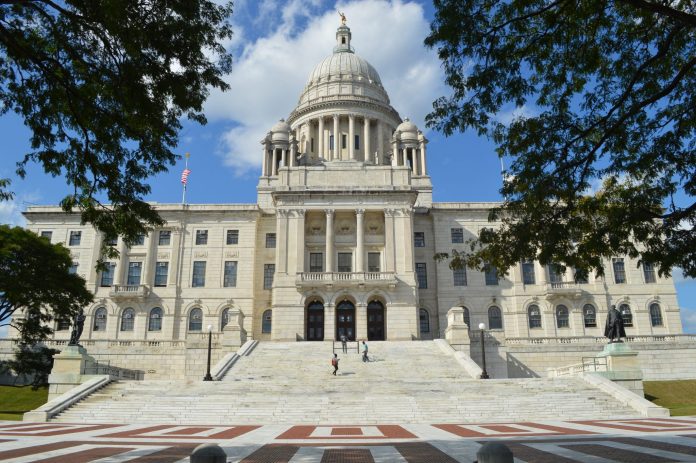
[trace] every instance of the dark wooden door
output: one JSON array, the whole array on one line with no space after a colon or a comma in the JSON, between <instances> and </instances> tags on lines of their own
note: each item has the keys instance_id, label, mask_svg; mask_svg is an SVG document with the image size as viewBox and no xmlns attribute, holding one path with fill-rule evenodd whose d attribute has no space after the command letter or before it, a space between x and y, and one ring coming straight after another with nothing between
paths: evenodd
<instances>
[{"instance_id":1,"label":"dark wooden door","mask_svg":"<svg viewBox=\"0 0 696 463\"><path fill-rule=\"evenodd\" d=\"M343 301L337 306L336 313L336 340L340 340L342 335L345 335L349 341L355 341L356 337L355 332L355 306L349 301Z\"/></svg>"},{"instance_id":2,"label":"dark wooden door","mask_svg":"<svg viewBox=\"0 0 696 463\"><path fill-rule=\"evenodd\" d=\"M379 301L373 301L368 304L367 311L367 322L368 340L375 341L385 340L384 306Z\"/></svg>"},{"instance_id":3,"label":"dark wooden door","mask_svg":"<svg viewBox=\"0 0 696 463\"><path fill-rule=\"evenodd\" d=\"M324 308L323 304L319 302L316 302L309 305L306 312L306 326L307 332L306 339L309 341L323 341L324 337Z\"/></svg>"}]
</instances>

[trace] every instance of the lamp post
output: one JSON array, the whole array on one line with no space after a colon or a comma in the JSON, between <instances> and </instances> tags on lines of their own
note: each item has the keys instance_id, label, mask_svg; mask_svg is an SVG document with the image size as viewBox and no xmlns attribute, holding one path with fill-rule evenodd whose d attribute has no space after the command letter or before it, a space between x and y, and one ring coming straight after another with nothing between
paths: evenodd
<instances>
[{"instance_id":1,"label":"lamp post","mask_svg":"<svg viewBox=\"0 0 696 463\"><path fill-rule=\"evenodd\" d=\"M212 334L212 325L208 325L208 341L207 364L207 372L203 380L206 381L213 381L213 379L210 372L211 360L211 356Z\"/></svg>"},{"instance_id":2,"label":"lamp post","mask_svg":"<svg viewBox=\"0 0 696 463\"><path fill-rule=\"evenodd\" d=\"M481 339L482 359L482 372L479 379L489 379L489 376L486 370L485 344L484 341L484 333L486 326L484 323L480 323L479 326Z\"/></svg>"}]
</instances>

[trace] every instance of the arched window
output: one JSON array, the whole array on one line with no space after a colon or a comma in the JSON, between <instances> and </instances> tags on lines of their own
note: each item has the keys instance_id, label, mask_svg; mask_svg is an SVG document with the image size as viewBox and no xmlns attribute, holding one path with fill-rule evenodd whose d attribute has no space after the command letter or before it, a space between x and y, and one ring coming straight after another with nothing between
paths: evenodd
<instances>
[{"instance_id":1,"label":"arched window","mask_svg":"<svg viewBox=\"0 0 696 463\"><path fill-rule=\"evenodd\" d=\"M556 319L558 328L569 328L569 312L567 307L563 305L558 305L556 308Z\"/></svg>"},{"instance_id":2,"label":"arched window","mask_svg":"<svg viewBox=\"0 0 696 463\"><path fill-rule=\"evenodd\" d=\"M596 311L595 307L591 304L585 304L583 308L583 312L584 324L585 327L597 327L596 318Z\"/></svg>"},{"instance_id":3,"label":"arched window","mask_svg":"<svg viewBox=\"0 0 696 463\"><path fill-rule=\"evenodd\" d=\"M262 317L262 333L271 333L272 327L272 310L268 310L264 311Z\"/></svg>"},{"instance_id":4,"label":"arched window","mask_svg":"<svg viewBox=\"0 0 696 463\"><path fill-rule=\"evenodd\" d=\"M488 310L488 315L489 329L502 329L502 315L500 309L496 306L491 306Z\"/></svg>"},{"instance_id":5,"label":"arched window","mask_svg":"<svg viewBox=\"0 0 696 463\"><path fill-rule=\"evenodd\" d=\"M528 316L529 328L542 328L542 322L541 313L538 305L534 304L528 307Z\"/></svg>"},{"instance_id":6,"label":"arched window","mask_svg":"<svg viewBox=\"0 0 696 463\"><path fill-rule=\"evenodd\" d=\"M427 310L422 308L420 309L419 309L420 331L422 333L429 333L430 331L430 325L429 314Z\"/></svg>"},{"instance_id":7,"label":"arched window","mask_svg":"<svg viewBox=\"0 0 696 463\"><path fill-rule=\"evenodd\" d=\"M229 322L229 314L230 310L229 308L225 308L222 313L221 316L221 332Z\"/></svg>"},{"instance_id":8,"label":"arched window","mask_svg":"<svg viewBox=\"0 0 696 463\"><path fill-rule=\"evenodd\" d=\"M658 326L662 326L663 322L660 307L658 303L652 303L649 309L652 327Z\"/></svg>"},{"instance_id":9,"label":"arched window","mask_svg":"<svg viewBox=\"0 0 696 463\"><path fill-rule=\"evenodd\" d=\"M202 331L202 310L199 308L195 308L190 311L189 317L188 330L191 331Z\"/></svg>"},{"instance_id":10,"label":"arched window","mask_svg":"<svg viewBox=\"0 0 696 463\"><path fill-rule=\"evenodd\" d=\"M105 307L99 307L95 312L94 318L93 331L105 331L106 329L107 315L107 311Z\"/></svg>"},{"instance_id":11,"label":"arched window","mask_svg":"<svg viewBox=\"0 0 696 463\"><path fill-rule=\"evenodd\" d=\"M628 327L632 327L632 315L630 307L628 304L621 304L619 308L619 312L620 312L622 317L624 326Z\"/></svg>"},{"instance_id":12,"label":"arched window","mask_svg":"<svg viewBox=\"0 0 696 463\"><path fill-rule=\"evenodd\" d=\"M150 311L148 325L148 331L162 331L162 321L163 311L160 307L155 307Z\"/></svg>"},{"instance_id":13,"label":"arched window","mask_svg":"<svg viewBox=\"0 0 696 463\"><path fill-rule=\"evenodd\" d=\"M120 331L134 331L134 320L135 312L133 308L127 308L122 312L121 319L121 324Z\"/></svg>"},{"instance_id":14,"label":"arched window","mask_svg":"<svg viewBox=\"0 0 696 463\"><path fill-rule=\"evenodd\" d=\"M465 307L463 307L464 312L463 315L464 321L469 329L471 329L470 316L469 309Z\"/></svg>"}]
</instances>

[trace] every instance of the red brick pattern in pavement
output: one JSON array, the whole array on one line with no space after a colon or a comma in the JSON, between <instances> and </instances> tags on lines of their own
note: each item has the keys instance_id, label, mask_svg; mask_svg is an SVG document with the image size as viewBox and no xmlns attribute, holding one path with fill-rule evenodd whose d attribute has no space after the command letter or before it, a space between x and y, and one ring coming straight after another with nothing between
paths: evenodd
<instances>
[{"instance_id":1,"label":"red brick pattern in pavement","mask_svg":"<svg viewBox=\"0 0 696 463\"><path fill-rule=\"evenodd\" d=\"M332 436L362 436L363 434L361 427L345 427L343 428L334 428L330 431Z\"/></svg>"},{"instance_id":2,"label":"red brick pattern in pavement","mask_svg":"<svg viewBox=\"0 0 696 463\"><path fill-rule=\"evenodd\" d=\"M299 449L299 446L291 445L265 445L257 450L247 457L243 459L240 463L288 463Z\"/></svg>"},{"instance_id":3,"label":"red brick pattern in pavement","mask_svg":"<svg viewBox=\"0 0 696 463\"><path fill-rule=\"evenodd\" d=\"M560 456L544 451L533 448L520 443L508 442L504 442L512 452L515 458L525 462L542 463L578 463L578 461Z\"/></svg>"},{"instance_id":4,"label":"red brick pattern in pavement","mask_svg":"<svg viewBox=\"0 0 696 463\"><path fill-rule=\"evenodd\" d=\"M34 463L88 463L100 459L109 457L132 450L132 448L122 447L101 447L97 448L70 453L70 454L52 457L35 461Z\"/></svg>"},{"instance_id":5,"label":"red brick pattern in pavement","mask_svg":"<svg viewBox=\"0 0 696 463\"><path fill-rule=\"evenodd\" d=\"M190 444L186 445L183 445L165 448L154 453L133 459L128 461L128 463L174 463L190 456L192 452L197 446L198 444Z\"/></svg>"},{"instance_id":6,"label":"red brick pattern in pavement","mask_svg":"<svg viewBox=\"0 0 696 463\"><path fill-rule=\"evenodd\" d=\"M486 433L470 428L473 424L437 424L433 426L450 433L458 436L467 438L474 437L486 437L494 435L497 437L520 437L531 436L562 435L595 434L589 431L542 424L531 422L526 422L522 423L514 423L490 425L474 425L479 428L488 429L496 433ZM521 425L530 428L539 430L536 432L523 429L515 425Z\"/></svg>"},{"instance_id":7,"label":"red brick pattern in pavement","mask_svg":"<svg viewBox=\"0 0 696 463\"><path fill-rule=\"evenodd\" d=\"M405 443L395 444L394 447L403 457L408 463L459 463L455 459L429 444L425 442L413 442L409 443Z\"/></svg>"},{"instance_id":8,"label":"red brick pattern in pavement","mask_svg":"<svg viewBox=\"0 0 696 463\"><path fill-rule=\"evenodd\" d=\"M277 437L277 439L294 440L303 440L318 439L322 440L333 439L344 439L352 437L359 437L366 440L387 439L414 439L418 437L399 425L387 425L369 426L375 427L383 434L380 436L364 436L360 426L309 426L303 425L301 426L294 426L289 429ZM330 437L312 435L317 428L331 428ZM355 434L356 430L360 430L360 434ZM344 430L349 430L345 433L342 433Z\"/></svg>"},{"instance_id":9,"label":"red brick pattern in pavement","mask_svg":"<svg viewBox=\"0 0 696 463\"><path fill-rule=\"evenodd\" d=\"M692 447L685 445L676 444L629 437L620 437L618 438L613 438L612 441L631 445L672 452L681 453L692 456L696 456L696 447Z\"/></svg>"},{"instance_id":10,"label":"red brick pattern in pavement","mask_svg":"<svg viewBox=\"0 0 696 463\"><path fill-rule=\"evenodd\" d=\"M574 421L574 423L600 427L605 428L609 428L632 431L647 432L655 432L669 430L679 431L696 430L696 422L692 422L679 420L675 420L672 426L666 427L662 425L658 426L653 424L655 420L618 420L608 421L596 420ZM660 423L665 423L661 419Z\"/></svg>"},{"instance_id":11,"label":"red brick pattern in pavement","mask_svg":"<svg viewBox=\"0 0 696 463\"><path fill-rule=\"evenodd\" d=\"M586 444L582 444L566 445L562 445L562 447L575 451L612 460L616 462L629 463L663 463L674 462L673 459L666 458L647 454L634 451L616 448L605 445L591 444Z\"/></svg>"}]
</instances>

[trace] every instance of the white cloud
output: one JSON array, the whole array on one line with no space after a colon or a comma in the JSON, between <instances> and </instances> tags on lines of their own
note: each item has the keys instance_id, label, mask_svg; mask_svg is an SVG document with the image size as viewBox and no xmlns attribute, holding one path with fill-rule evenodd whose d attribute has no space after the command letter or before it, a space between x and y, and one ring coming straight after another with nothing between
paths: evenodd
<instances>
[{"instance_id":1,"label":"white cloud","mask_svg":"<svg viewBox=\"0 0 696 463\"><path fill-rule=\"evenodd\" d=\"M424 131L424 117L431 110L432 101L438 96L446 93L440 64L435 52L424 47L423 42L429 31L429 24L420 5L413 2L370 0L340 2L319 16L309 17L307 2L291 0L282 8L282 23L274 28L271 33L243 46L240 56L236 57L233 71L227 79L232 88L226 93L214 91L206 104L206 116L213 120L229 120L232 127L220 138L220 150L227 163L240 175L261 165L261 147L259 143L271 126L281 118L286 118L295 106L308 76L316 64L333 51L335 30L339 24L338 10L345 12L353 35L352 44L358 53L376 68L390 97L392 105L404 118L408 117ZM300 20L307 26L301 31L294 30ZM260 6L269 8L278 3L269 1ZM312 0L309 5L318 6L321 0Z\"/></svg>"},{"instance_id":2,"label":"white cloud","mask_svg":"<svg viewBox=\"0 0 696 463\"><path fill-rule=\"evenodd\" d=\"M21 214L21 209L16 199L8 201L0 201L0 224L6 224L16 226L24 226L26 222L24 218Z\"/></svg>"},{"instance_id":3,"label":"white cloud","mask_svg":"<svg viewBox=\"0 0 696 463\"><path fill-rule=\"evenodd\" d=\"M681 308L681 313L684 333L691 334L696 334L696 309L690 308Z\"/></svg>"},{"instance_id":4,"label":"white cloud","mask_svg":"<svg viewBox=\"0 0 696 463\"><path fill-rule=\"evenodd\" d=\"M524 119L535 116L539 113L537 111L530 108L526 105L522 105L517 107L506 110L502 110L495 115L495 120L496 120L506 126L508 126L514 121L518 119Z\"/></svg>"}]
</instances>

